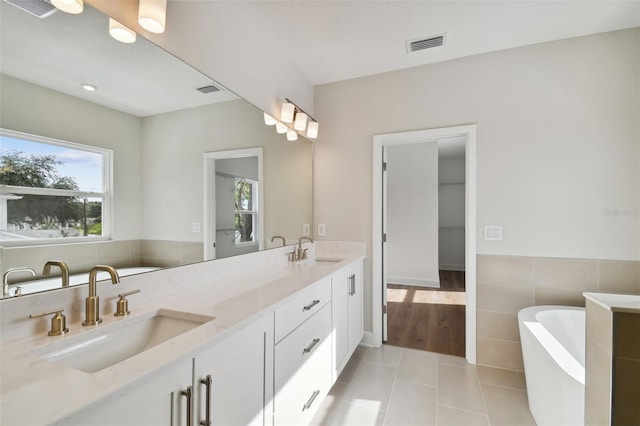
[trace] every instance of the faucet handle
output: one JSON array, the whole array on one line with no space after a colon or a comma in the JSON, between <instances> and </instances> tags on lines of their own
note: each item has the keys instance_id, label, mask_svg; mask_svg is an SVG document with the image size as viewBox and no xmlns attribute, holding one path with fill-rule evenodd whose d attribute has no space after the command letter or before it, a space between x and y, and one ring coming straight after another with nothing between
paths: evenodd
<instances>
[{"instance_id":1,"label":"faucet handle","mask_svg":"<svg viewBox=\"0 0 640 426\"><path fill-rule=\"evenodd\" d=\"M113 316L125 316L131 313L128 308L128 301L126 297L133 294L139 293L141 292L140 288L135 290L120 294L118 294L119 299L116 303L116 312Z\"/></svg>"},{"instance_id":2,"label":"faucet handle","mask_svg":"<svg viewBox=\"0 0 640 426\"><path fill-rule=\"evenodd\" d=\"M62 308L58 308L50 311L37 314L30 314L29 317L31 318L35 318L52 314L54 314L51 320L51 328L47 335L52 336L56 336L65 334L69 331L66 325L66 317L61 313L65 310Z\"/></svg>"}]
</instances>

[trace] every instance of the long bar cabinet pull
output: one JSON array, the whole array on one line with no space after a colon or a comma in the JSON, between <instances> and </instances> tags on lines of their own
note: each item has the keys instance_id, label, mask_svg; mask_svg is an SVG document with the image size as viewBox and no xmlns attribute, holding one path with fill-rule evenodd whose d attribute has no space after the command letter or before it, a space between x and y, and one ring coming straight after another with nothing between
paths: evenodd
<instances>
[{"instance_id":1,"label":"long bar cabinet pull","mask_svg":"<svg viewBox=\"0 0 640 426\"><path fill-rule=\"evenodd\" d=\"M212 376L208 374L205 379L200 379L200 383L206 385L206 397L205 416L205 420L200 420L199 424L203 426L207 426L211 425L211 398Z\"/></svg>"},{"instance_id":2,"label":"long bar cabinet pull","mask_svg":"<svg viewBox=\"0 0 640 426\"><path fill-rule=\"evenodd\" d=\"M303 311L311 310L314 306L320 303L320 300L312 300L314 301L310 304L306 306L304 306Z\"/></svg>"},{"instance_id":3,"label":"long bar cabinet pull","mask_svg":"<svg viewBox=\"0 0 640 426\"><path fill-rule=\"evenodd\" d=\"M189 386L185 389L180 391L181 395L186 397L187 404L186 417L186 425L189 426L192 424L192 414L191 410L192 404L192 388L193 387Z\"/></svg>"},{"instance_id":4,"label":"long bar cabinet pull","mask_svg":"<svg viewBox=\"0 0 640 426\"><path fill-rule=\"evenodd\" d=\"M304 411L307 409L309 409L319 394L320 392L320 390L315 390L312 395L305 405L303 407L302 411Z\"/></svg>"},{"instance_id":5,"label":"long bar cabinet pull","mask_svg":"<svg viewBox=\"0 0 640 426\"><path fill-rule=\"evenodd\" d=\"M320 340L319 338L315 338L310 345L303 350L303 355L312 351L316 344L317 344L321 341Z\"/></svg>"},{"instance_id":6,"label":"long bar cabinet pull","mask_svg":"<svg viewBox=\"0 0 640 426\"><path fill-rule=\"evenodd\" d=\"M349 283L350 287L349 294L351 296L355 295L356 291L356 287L355 284L356 278L355 274L351 274L349 277Z\"/></svg>"}]
</instances>

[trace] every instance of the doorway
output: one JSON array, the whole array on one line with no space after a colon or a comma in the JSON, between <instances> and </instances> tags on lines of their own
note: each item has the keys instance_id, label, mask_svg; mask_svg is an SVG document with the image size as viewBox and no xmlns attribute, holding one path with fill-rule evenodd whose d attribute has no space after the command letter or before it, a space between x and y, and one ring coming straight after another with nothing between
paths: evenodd
<instances>
[{"instance_id":1,"label":"doorway","mask_svg":"<svg viewBox=\"0 0 640 426\"><path fill-rule=\"evenodd\" d=\"M387 177L383 170L383 165L386 151L393 147L414 145L442 140L452 141L457 140L463 142L465 159L464 172L465 179L464 192L464 244L463 278L466 303L462 305L451 303L464 311L464 355L469 363L475 363L476 358L475 315L476 308L475 275L476 193L475 166L476 159L475 142L476 125L463 126L380 135L374 136L373 171L374 186L372 251L373 277L373 329L371 343L377 347L387 340L390 313L387 289L390 275L397 281L397 277L387 264L390 255L385 256L385 241L387 230L387 219L384 214L388 193L384 190L387 183ZM439 287L441 283L454 282L453 287L460 287L460 272L441 274L438 259L439 255L437 251L429 262L431 266L422 269L430 271L430 277L427 273L416 281L426 288L414 288L392 287L396 292L394 297L426 300L436 297L430 287ZM423 226L435 229L436 235L442 234L437 221ZM398 284L415 286L416 282L406 282ZM454 226L448 226L445 232L453 232ZM454 303L457 296L454 294L449 297ZM461 328L460 320L454 327ZM420 240L422 244L429 245L425 240ZM434 239L432 235L431 246Z\"/></svg>"}]
</instances>

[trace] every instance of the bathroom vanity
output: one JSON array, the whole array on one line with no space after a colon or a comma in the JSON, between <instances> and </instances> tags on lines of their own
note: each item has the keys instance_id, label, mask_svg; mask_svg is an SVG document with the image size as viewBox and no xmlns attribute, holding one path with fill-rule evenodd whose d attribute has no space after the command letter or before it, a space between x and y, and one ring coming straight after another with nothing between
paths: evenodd
<instances>
[{"instance_id":1,"label":"bathroom vanity","mask_svg":"<svg viewBox=\"0 0 640 426\"><path fill-rule=\"evenodd\" d=\"M81 325L86 286L27 296L0 303L2 332L1 423L5 425L114 425L151 425L166 424L188 426L204 424L301 425L309 422L363 336L362 262L365 256L364 243L308 243L309 260L290 264L287 259L291 246L238 257L174 268L123 278L121 283L99 282L96 291L101 297L103 323L86 328ZM69 332L61 336L47 336L50 316L29 320L29 314L59 308L65 310ZM142 292L129 296L130 316L113 316L118 295L138 289Z\"/></svg>"}]
</instances>

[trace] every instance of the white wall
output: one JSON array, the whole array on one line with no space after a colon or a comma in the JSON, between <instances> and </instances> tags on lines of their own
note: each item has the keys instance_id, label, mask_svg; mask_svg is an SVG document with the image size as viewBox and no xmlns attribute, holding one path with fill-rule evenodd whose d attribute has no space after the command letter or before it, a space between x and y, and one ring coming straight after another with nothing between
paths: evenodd
<instances>
[{"instance_id":1,"label":"white wall","mask_svg":"<svg viewBox=\"0 0 640 426\"><path fill-rule=\"evenodd\" d=\"M371 251L372 162L372 135L473 123L477 123L477 197L478 253L530 256L640 260L640 130L639 126L640 30L636 29L552 42L487 54L315 87L316 117L324 125L316 146L314 182L314 216L317 222L326 224L327 240L367 241ZM371 263L367 261L365 267L365 327L371 331ZM481 232L485 224L504 225L504 242L483 242ZM607 216L607 210L617 208L627 212Z\"/></svg>"},{"instance_id":2,"label":"white wall","mask_svg":"<svg viewBox=\"0 0 640 426\"><path fill-rule=\"evenodd\" d=\"M113 239L120 240L140 239L141 235L142 211L140 200L142 196L141 155L142 123L140 118L101 106L4 75L0 75L0 127L31 134L113 150L113 194Z\"/></svg>"},{"instance_id":3,"label":"white wall","mask_svg":"<svg viewBox=\"0 0 640 426\"><path fill-rule=\"evenodd\" d=\"M440 269L447 270L465 270L465 264L465 157L459 158L439 158L438 167L438 177L439 185L438 198L439 238L438 248Z\"/></svg>"},{"instance_id":4,"label":"white wall","mask_svg":"<svg viewBox=\"0 0 640 426\"><path fill-rule=\"evenodd\" d=\"M439 287L438 248L438 141L385 147L387 168L387 242L385 248L388 283L434 287Z\"/></svg>"},{"instance_id":5,"label":"white wall","mask_svg":"<svg viewBox=\"0 0 640 426\"><path fill-rule=\"evenodd\" d=\"M164 34L151 34L137 24L137 0L86 0L91 4L143 35L158 45L223 85L261 109L274 115L279 114L281 104L286 96L313 116L313 86L294 66L244 9L241 2L225 1L182 0L168 2L166 30Z\"/></svg>"}]
</instances>

